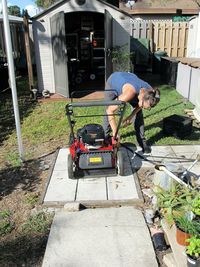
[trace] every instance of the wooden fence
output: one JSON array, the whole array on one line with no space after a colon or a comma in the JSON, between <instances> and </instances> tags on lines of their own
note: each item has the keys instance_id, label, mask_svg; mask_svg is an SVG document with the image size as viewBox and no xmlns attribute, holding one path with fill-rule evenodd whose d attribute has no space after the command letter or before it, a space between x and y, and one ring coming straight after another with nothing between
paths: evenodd
<instances>
[{"instance_id":1,"label":"wooden fence","mask_svg":"<svg viewBox=\"0 0 200 267\"><path fill-rule=\"evenodd\" d=\"M19 59L22 55L23 54L24 56L25 50L24 35L23 24L21 23L17 23L11 22L10 25L11 38L13 51L13 55L14 59ZM3 21L0 21L0 57L5 58L6 58L6 48L4 34Z\"/></svg>"},{"instance_id":2,"label":"wooden fence","mask_svg":"<svg viewBox=\"0 0 200 267\"><path fill-rule=\"evenodd\" d=\"M132 37L137 38L135 39L141 38L145 38L149 39L150 43L150 52L154 52L159 50L167 52L168 57L185 57L187 53L188 30L189 30L188 22L183 22L161 21L136 21L132 20Z\"/></svg>"}]
</instances>

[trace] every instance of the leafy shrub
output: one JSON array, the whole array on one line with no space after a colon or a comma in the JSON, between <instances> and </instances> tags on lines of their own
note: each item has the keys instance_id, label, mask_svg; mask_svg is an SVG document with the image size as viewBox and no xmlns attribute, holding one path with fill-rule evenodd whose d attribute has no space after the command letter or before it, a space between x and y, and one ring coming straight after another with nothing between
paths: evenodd
<instances>
[{"instance_id":1,"label":"leafy shrub","mask_svg":"<svg viewBox=\"0 0 200 267\"><path fill-rule=\"evenodd\" d=\"M189 220L188 218L184 217L177 217L175 218L174 219L174 220L176 224L177 227L184 232L189 234L196 235L200 233L200 223L199 223L195 221Z\"/></svg>"},{"instance_id":2,"label":"leafy shrub","mask_svg":"<svg viewBox=\"0 0 200 267\"><path fill-rule=\"evenodd\" d=\"M190 243L189 244L186 248L186 251L187 255L188 255L195 259L199 259L200 257L200 237L198 236L193 236L190 238L186 240Z\"/></svg>"},{"instance_id":3,"label":"leafy shrub","mask_svg":"<svg viewBox=\"0 0 200 267\"><path fill-rule=\"evenodd\" d=\"M200 216L200 196L197 196L194 200L192 204L192 209L193 213L199 216Z\"/></svg>"}]
</instances>

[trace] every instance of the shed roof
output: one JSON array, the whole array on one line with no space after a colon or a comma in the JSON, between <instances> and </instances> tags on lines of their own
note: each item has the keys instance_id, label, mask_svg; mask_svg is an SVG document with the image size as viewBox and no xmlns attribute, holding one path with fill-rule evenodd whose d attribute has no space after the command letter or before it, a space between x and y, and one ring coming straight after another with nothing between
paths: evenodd
<instances>
[{"instance_id":1,"label":"shed roof","mask_svg":"<svg viewBox=\"0 0 200 267\"><path fill-rule=\"evenodd\" d=\"M23 22L23 18L21 17L13 16L9 15L8 18L10 22L22 23ZM4 15L0 14L0 21L3 21L3 16Z\"/></svg>"},{"instance_id":2,"label":"shed roof","mask_svg":"<svg viewBox=\"0 0 200 267\"><path fill-rule=\"evenodd\" d=\"M198 4L196 0L189 0L185 1L181 0L169 0L165 1L161 0L139 0L133 5L132 9L128 8L125 4L121 2L120 7L121 9L125 10L130 14L175 14L181 11L182 15L196 15L199 13L200 9Z\"/></svg>"},{"instance_id":3,"label":"shed roof","mask_svg":"<svg viewBox=\"0 0 200 267\"><path fill-rule=\"evenodd\" d=\"M70 2L70 0L61 0L52 5L48 8L41 12L31 18L32 19L34 20L37 19L42 16L53 10L62 5L66 2ZM119 8L102 0L91 0L93 1L97 1L103 3L103 4L108 6L126 15L127 16L131 16L127 11Z\"/></svg>"}]
</instances>

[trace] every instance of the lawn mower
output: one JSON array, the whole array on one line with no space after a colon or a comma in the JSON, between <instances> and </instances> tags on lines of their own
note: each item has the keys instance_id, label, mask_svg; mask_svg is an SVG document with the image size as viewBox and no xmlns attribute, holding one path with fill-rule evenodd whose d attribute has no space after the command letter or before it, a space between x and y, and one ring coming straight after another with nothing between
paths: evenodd
<instances>
[{"instance_id":1,"label":"lawn mower","mask_svg":"<svg viewBox=\"0 0 200 267\"><path fill-rule=\"evenodd\" d=\"M72 102L66 105L66 114L68 119L70 130L70 146L69 148L70 152L68 155L68 172L69 178L84 177L104 176L108 176L118 174L122 176L124 175L124 168L123 157L122 152L119 147L119 141L117 140L117 136L124 114L126 106L125 102L117 100L111 101L100 101L78 102L79 103ZM115 105L119 106L118 111L114 116L119 116L116 135L110 137L106 137L102 125L96 123L92 123L84 125L81 129L78 129L75 135L74 128L76 121L72 119L79 117L87 117L106 116L110 115L84 115L84 107L93 107L102 106L106 107L111 105ZM74 108L83 108L82 115L74 115Z\"/></svg>"}]
</instances>

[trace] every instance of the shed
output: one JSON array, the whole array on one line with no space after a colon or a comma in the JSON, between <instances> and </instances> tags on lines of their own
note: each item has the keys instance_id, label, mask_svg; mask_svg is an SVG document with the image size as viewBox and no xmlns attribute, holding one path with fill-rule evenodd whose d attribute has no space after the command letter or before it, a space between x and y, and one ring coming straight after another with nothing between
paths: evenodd
<instances>
[{"instance_id":1,"label":"shed","mask_svg":"<svg viewBox=\"0 0 200 267\"><path fill-rule=\"evenodd\" d=\"M103 87L106 79L112 71L112 67L111 48L118 46L126 45L129 52L130 48L130 15L116 7L100 0L63 0L58 2L44 11L32 18L33 22L33 31L38 82L39 91L48 90L52 93L57 93L69 98L70 93L74 88L78 89L83 88L91 89L95 90L100 83Z\"/></svg>"}]
</instances>

